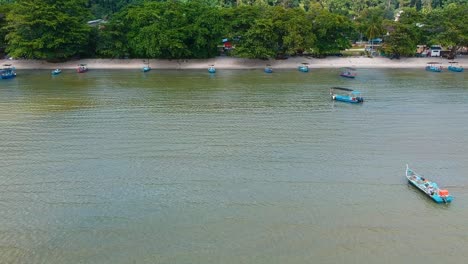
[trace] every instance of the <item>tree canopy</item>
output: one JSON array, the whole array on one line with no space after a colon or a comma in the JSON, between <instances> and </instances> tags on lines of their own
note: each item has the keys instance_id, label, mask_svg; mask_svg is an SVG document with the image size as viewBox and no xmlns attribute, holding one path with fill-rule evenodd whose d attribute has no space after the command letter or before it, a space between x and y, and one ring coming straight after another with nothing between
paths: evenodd
<instances>
[{"instance_id":1,"label":"tree canopy","mask_svg":"<svg viewBox=\"0 0 468 264\"><path fill-rule=\"evenodd\" d=\"M458 47L467 46L468 4L466 0L267 0L64 0L0 0L0 54L4 49L11 56L17 57L52 60L63 60L77 56L155 58L175 59L190 58L209 58L218 55L223 46L221 40L227 38L233 45L230 55L249 58L270 58L308 54L319 56L336 53L350 47L353 42L383 37L385 52L413 56L416 44L441 44L455 51ZM86 21L103 19L98 26L91 27Z\"/></svg>"}]
</instances>

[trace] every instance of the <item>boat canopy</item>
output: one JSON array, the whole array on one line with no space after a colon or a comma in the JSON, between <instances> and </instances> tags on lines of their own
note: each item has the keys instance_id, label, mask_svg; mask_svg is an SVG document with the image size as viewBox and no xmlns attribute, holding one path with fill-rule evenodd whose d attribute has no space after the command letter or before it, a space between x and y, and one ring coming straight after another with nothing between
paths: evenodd
<instances>
[{"instance_id":1,"label":"boat canopy","mask_svg":"<svg viewBox=\"0 0 468 264\"><path fill-rule=\"evenodd\" d=\"M350 67L345 67L341 69L345 70L354 71L356 70L356 68Z\"/></svg>"},{"instance_id":2,"label":"boat canopy","mask_svg":"<svg viewBox=\"0 0 468 264\"><path fill-rule=\"evenodd\" d=\"M338 87L333 87L330 89L336 90L340 90L349 92L353 92L354 90L353 89Z\"/></svg>"},{"instance_id":3,"label":"boat canopy","mask_svg":"<svg viewBox=\"0 0 468 264\"><path fill-rule=\"evenodd\" d=\"M429 62L426 64L440 64L442 63L436 62Z\"/></svg>"},{"instance_id":4,"label":"boat canopy","mask_svg":"<svg viewBox=\"0 0 468 264\"><path fill-rule=\"evenodd\" d=\"M456 64L459 62L455 61L449 61L449 63L453 64L451 63Z\"/></svg>"}]
</instances>

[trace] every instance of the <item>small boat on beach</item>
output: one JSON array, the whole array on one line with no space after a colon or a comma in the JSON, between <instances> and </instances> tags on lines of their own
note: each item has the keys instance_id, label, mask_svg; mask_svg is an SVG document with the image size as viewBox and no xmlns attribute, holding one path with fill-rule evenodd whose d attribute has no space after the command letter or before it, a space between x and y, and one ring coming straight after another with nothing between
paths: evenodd
<instances>
[{"instance_id":1,"label":"small boat on beach","mask_svg":"<svg viewBox=\"0 0 468 264\"><path fill-rule=\"evenodd\" d=\"M357 74L356 73L354 68L346 67L341 70L340 75L341 77L350 78L355 78Z\"/></svg>"},{"instance_id":2,"label":"small boat on beach","mask_svg":"<svg viewBox=\"0 0 468 264\"><path fill-rule=\"evenodd\" d=\"M214 65L210 65L208 69L208 72L211 73L216 73L216 69L215 69Z\"/></svg>"},{"instance_id":3,"label":"small boat on beach","mask_svg":"<svg viewBox=\"0 0 468 264\"><path fill-rule=\"evenodd\" d=\"M53 75L57 75L61 73L62 71L60 69L56 69L52 71L51 74Z\"/></svg>"},{"instance_id":4,"label":"small boat on beach","mask_svg":"<svg viewBox=\"0 0 468 264\"><path fill-rule=\"evenodd\" d=\"M450 203L453 199L453 198L446 189L440 189L436 183L429 181L424 177L411 170L407 164L406 166L406 176L410 184L414 186L425 194L437 203Z\"/></svg>"},{"instance_id":5,"label":"small boat on beach","mask_svg":"<svg viewBox=\"0 0 468 264\"><path fill-rule=\"evenodd\" d=\"M269 65L267 65L264 70L265 73L273 73L273 70L271 66Z\"/></svg>"},{"instance_id":6,"label":"small boat on beach","mask_svg":"<svg viewBox=\"0 0 468 264\"><path fill-rule=\"evenodd\" d=\"M83 73L88 71L88 69L86 65L87 64L79 64L77 70L78 73Z\"/></svg>"},{"instance_id":7,"label":"small boat on beach","mask_svg":"<svg viewBox=\"0 0 468 264\"><path fill-rule=\"evenodd\" d=\"M10 64L4 64L2 69L0 71L0 79L11 79L15 77L16 77L16 68L14 67Z\"/></svg>"},{"instance_id":8,"label":"small boat on beach","mask_svg":"<svg viewBox=\"0 0 468 264\"><path fill-rule=\"evenodd\" d=\"M426 71L437 72L442 72L442 67L439 62L428 62L426 68L425 66Z\"/></svg>"},{"instance_id":9,"label":"small boat on beach","mask_svg":"<svg viewBox=\"0 0 468 264\"><path fill-rule=\"evenodd\" d=\"M458 62L454 61L449 61L450 65L448 66L448 70L454 72L463 72L464 70L464 68L463 67L458 65Z\"/></svg>"},{"instance_id":10,"label":"small boat on beach","mask_svg":"<svg viewBox=\"0 0 468 264\"><path fill-rule=\"evenodd\" d=\"M334 87L330 88L330 94L332 99L338 101L346 102L351 103L362 103L364 102L364 98L362 97L360 92L352 89L339 87Z\"/></svg>"},{"instance_id":11,"label":"small boat on beach","mask_svg":"<svg viewBox=\"0 0 468 264\"><path fill-rule=\"evenodd\" d=\"M302 63L302 65L298 66L298 70L301 72L307 72L309 71L309 67L308 64L310 63Z\"/></svg>"},{"instance_id":12,"label":"small boat on beach","mask_svg":"<svg viewBox=\"0 0 468 264\"><path fill-rule=\"evenodd\" d=\"M147 72L151 70L149 59L147 61L143 60L143 62L147 65L143 66L142 70L143 72Z\"/></svg>"}]
</instances>

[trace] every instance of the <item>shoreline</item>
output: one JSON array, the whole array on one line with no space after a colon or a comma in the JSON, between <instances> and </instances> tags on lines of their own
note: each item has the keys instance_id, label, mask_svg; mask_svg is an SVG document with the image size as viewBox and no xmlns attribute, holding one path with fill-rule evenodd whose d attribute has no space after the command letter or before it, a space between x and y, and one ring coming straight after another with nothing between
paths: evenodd
<instances>
[{"instance_id":1,"label":"shoreline","mask_svg":"<svg viewBox=\"0 0 468 264\"><path fill-rule=\"evenodd\" d=\"M188 59L172 60L150 59L150 67L153 69L175 69L179 70L192 69L207 69L211 64L217 69L263 69L266 65L270 65L274 69L295 69L303 63L308 63L309 68L341 68L345 67L362 68L424 68L428 62L438 62L444 67L450 65L448 59L440 57L412 58L391 59L383 57L376 57L372 58L364 57L329 57L323 58L299 57L292 57L282 60L269 60L247 59L222 56L210 59ZM86 64L89 69L141 69L145 64L146 59L87 59L73 60L61 63L51 63L39 60L11 60L5 59L0 61L1 64L12 64L18 70L26 69L30 70L61 69L75 69L80 64ZM461 56L454 61L458 61L460 66L468 66L468 57Z\"/></svg>"}]
</instances>

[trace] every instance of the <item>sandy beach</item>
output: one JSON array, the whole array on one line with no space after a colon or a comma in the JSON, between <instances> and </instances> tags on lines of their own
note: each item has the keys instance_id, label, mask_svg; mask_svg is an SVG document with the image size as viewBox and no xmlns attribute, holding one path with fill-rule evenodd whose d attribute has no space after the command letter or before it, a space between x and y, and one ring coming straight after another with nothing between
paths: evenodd
<instances>
[{"instance_id":1,"label":"sandy beach","mask_svg":"<svg viewBox=\"0 0 468 264\"><path fill-rule=\"evenodd\" d=\"M390 59L382 57L376 57L372 58L364 57L328 57L320 59L309 57L293 57L283 60L258 60L237 58L221 56L212 59L200 60L193 59L189 60L168 60L150 59L150 65L152 69L204 69L213 64L218 69L261 69L268 65L275 69L292 69L296 68L303 63L308 63L310 68L340 68L344 67L365 68L424 68L428 62L438 62L447 67L449 64L449 60L439 57ZM135 69L144 67L146 59L89 59L73 60L61 63L50 63L45 61L35 60L7 60L1 60L1 64L11 64L18 69L72 69L76 68L78 64L87 64L89 69ZM460 65L464 66L468 65L468 57L463 56L456 59Z\"/></svg>"}]
</instances>

